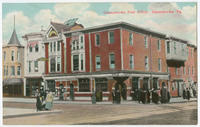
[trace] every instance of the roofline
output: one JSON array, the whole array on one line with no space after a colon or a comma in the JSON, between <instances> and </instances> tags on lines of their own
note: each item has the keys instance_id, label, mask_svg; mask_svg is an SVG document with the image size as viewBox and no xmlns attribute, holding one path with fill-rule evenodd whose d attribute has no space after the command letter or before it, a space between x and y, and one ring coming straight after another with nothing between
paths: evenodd
<instances>
[{"instance_id":1,"label":"roofline","mask_svg":"<svg viewBox=\"0 0 200 127\"><path fill-rule=\"evenodd\" d=\"M64 34L73 33L74 32L78 32L87 31L100 28L112 26L119 25L128 25L128 26L136 28L142 30L153 33L159 34L165 36L166 36L166 34L159 32L154 31L146 29L146 28L141 27L125 22L117 22L113 23L101 25L90 27L78 30L68 31L64 32Z\"/></svg>"},{"instance_id":2,"label":"roofline","mask_svg":"<svg viewBox=\"0 0 200 127\"><path fill-rule=\"evenodd\" d=\"M175 40L185 43L189 44L187 43L190 41L183 39L173 36L168 36L167 34L166 38L169 39Z\"/></svg>"},{"instance_id":3,"label":"roofline","mask_svg":"<svg viewBox=\"0 0 200 127\"><path fill-rule=\"evenodd\" d=\"M42 35L44 34L37 32L32 32L34 33L29 33L22 36L22 38L25 38L29 36Z\"/></svg>"},{"instance_id":4,"label":"roofline","mask_svg":"<svg viewBox=\"0 0 200 127\"><path fill-rule=\"evenodd\" d=\"M187 47L188 46L192 47L197 48L197 46L193 44L189 43L187 43Z\"/></svg>"}]
</instances>

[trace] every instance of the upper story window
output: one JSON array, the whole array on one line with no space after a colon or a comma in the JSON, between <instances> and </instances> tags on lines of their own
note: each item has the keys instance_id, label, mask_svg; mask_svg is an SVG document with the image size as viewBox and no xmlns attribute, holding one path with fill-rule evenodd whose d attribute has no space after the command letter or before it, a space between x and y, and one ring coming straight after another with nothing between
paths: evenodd
<instances>
[{"instance_id":1,"label":"upper story window","mask_svg":"<svg viewBox=\"0 0 200 127\"><path fill-rule=\"evenodd\" d=\"M60 72L61 70L61 58L59 57L57 57L57 71Z\"/></svg>"},{"instance_id":2,"label":"upper story window","mask_svg":"<svg viewBox=\"0 0 200 127\"><path fill-rule=\"evenodd\" d=\"M76 47L75 44L76 41L75 40L72 42L72 47L74 51Z\"/></svg>"},{"instance_id":3,"label":"upper story window","mask_svg":"<svg viewBox=\"0 0 200 127\"><path fill-rule=\"evenodd\" d=\"M14 51L12 51L11 56L11 61L14 61Z\"/></svg>"},{"instance_id":4,"label":"upper story window","mask_svg":"<svg viewBox=\"0 0 200 127\"><path fill-rule=\"evenodd\" d=\"M176 42L174 42L174 54L176 54Z\"/></svg>"},{"instance_id":5,"label":"upper story window","mask_svg":"<svg viewBox=\"0 0 200 127\"><path fill-rule=\"evenodd\" d=\"M109 32L109 44L115 43L114 42L114 32L112 31L113 32Z\"/></svg>"},{"instance_id":6,"label":"upper story window","mask_svg":"<svg viewBox=\"0 0 200 127\"><path fill-rule=\"evenodd\" d=\"M145 56L145 70L148 70L149 68L148 62L148 58L149 57Z\"/></svg>"},{"instance_id":7,"label":"upper story window","mask_svg":"<svg viewBox=\"0 0 200 127\"><path fill-rule=\"evenodd\" d=\"M82 34L80 37L80 48L83 49L84 47L84 36Z\"/></svg>"},{"instance_id":8,"label":"upper story window","mask_svg":"<svg viewBox=\"0 0 200 127\"><path fill-rule=\"evenodd\" d=\"M55 53L56 50L56 42L53 43L54 51Z\"/></svg>"},{"instance_id":9,"label":"upper story window","mask_svg":"<svg viewBox=\"0 0 200 127\"><path fill-rule=\"evenodd\" d=\"M114 69L115 67L115 54L111 53L113 54L109 54L109 65L110 69Z\"/></svg>"},{"instance_id":10,"label":"upper story window","mask_svg":"<svg viewBox=\"0 0 200 127\"><path fill-rule=\"evenodd\" d=\"M76 49L79 50L79 41L76 41Z\"/></svg>"},{"instance_id":11,"label":"upper story window","mask_svg":"<svg viewBox=\"0 0 200 127\"><path fill-rule=\"evenodd\" d=\"M96 69L98 69L96 70L101 69L101 60L100 56L96 56Z\"/></svg>"},{"instance_id":12,"label":"upper story window","mask_svg":"<svg viewBox=\"0 0 200 127\"><path fill-rule=\"evenodd\" d=\"M3 66L4 72L3 70L3 75L6 76L6 66L5 65Z\"/></svg>"},{"instance_id":13,"label":"upper story window","mask_svg":"<svg viewBox=\"0 0 200 127\"><path fill-rule=\"evenodd\" d=\"M39 47L37 43L35 46L35 52L38 52L39 51Z\"/></svg>"},{"instance_id":14,"label":"upper story window","mask_svg":"<svg viewBox=\"0 0 200 127\"><path fill-rule=\"evenodd\" d=\"M183 68L183 74L185 75L186 74L185 71L185 65Z\"/></svg>"},{"instance_id":15,"label":"upper story window","mask_svg":"<svg viewBox=\"0 0 200 127\"><path fill-rule=\"evenodd\" d=\"M161 48L161 41L159 39L157 42L157 48L159 52Z\"/></svg>"},{"instance_id":16,"label":"upper story window","mask_svg":"<svg viewBox=\"0 0 200 127\"><path fill-rule=\"evenodd\" d=\"M60 51L60 46L61 42L59 40L57 43L57 51Z\"/></svg>"},{"instance_id":17,"label":"upper story window","mask_svg":"<svg viewBox=\"0 0 200 127\"><path fill-rule=\"evenodd\" d=\"M37 72L38 72L38 61L34 61L34 71Z\"/></svg>"},{"instance_id":18,"label":"upper story window","mask_svg":"<svg viewBox=\"0 0 200 127\"><path fill-rule=\"evenodd\" d=\"M11 66L11 75L14 76L15 76L15 66Z\"/></svg>"},{"instance_id":19,"label":"upper story window","mask_svg":"<svg viewBox=\"0 0 200 127\"><path fill-rule=\"evenodd\" d=\"M20 61L20 53L21 52L17 51L17 60Z\"/></svg>"},{"instance_id":20,"label":"upper story window","mask_svg":"<svg viewBox=\"0 0 200 127\"><path fill-rule=\"evenodd\" d=\"M175 70L175 74L178 75L178 68L176 66Z\"/></svg>"},{"instance_id":21,"label":"upper story window","mask_svg":"<svg viewBox=\"0 0 200 127\"><path fill-rule=\"evenodd\" d=\"M84 69L84 63L83 54L81 54L81 71L85 70Z\"/></svg>"},{"instance_id":22,"label":"upper story window","mask_svg":"<svg viewBox=\"0 0 200 127\"><path fill-rule=\"evenodd\" d=\"M6 51L4 51L3 56L4 63L6 60Z\"/></svg>"},{"instance_id":23,"label":"upper story window","mask_svg":"<svg viewBox=\"0 0 200 127\"><path fill-rule=\"evenodd\" d=\"M186 54L183 52L185 52L184 48L184 44L180 45L182 46L182 55Z\"/></svg>"},{"instance_id":24,"label":"upper story window","mask_svg":"<svg viewBox=\"0 0 200 127\"><path fill-rule=\"evenodd\" d=\"M191 49L191 57L193 57L193 49Z\"/></svg>"},{"instance_id":25,"label":"upper story window","mask_svg":"<svg viewBox=\"0 0 200 127\"><path fill-rule=\"evenodd\" d=\"M148 48L148 37L146 36L144 36L144 42L145 48Z\"/></svg>"},{"instance_id":26,"label":"upper story window","mask_svg":"<svg viewBox=\"0 0 200 127\"><path fill-rule=\"evenodd\" d=\"M50 44L50 52L52 52L52 41Z\"/></svg>"},{"instance_id":27,"label":"upper story window","mask_svg":"<svg viewBox=\"0 0 200 127\"><path fill-rule=\"evenodd\" d=\"M167 41L167 54L170 54L170 41Z\"/></svg>"},{"instance_id":28,"label":"upper story window","mask_svg":"<svg viewBox=\"0 0 200 127\"><path fill-rule=\"evenodd\" d=\"M29 61L28 65L29 65L28 69L29 67L29 72L31 72L31 61Z\"/></svg>"},{"instance_id":29,"label":"upper story window","mask_svg":"<svg viewBox=\"0 0 200 127\"><path fill-rule=\"evenodd\" d=\"M100 35L99 34L95 34L95 42L96 46L99 46L100 44Z\"/></svg>"},{"instance_id":30,"label":"upper story window","mask_svg":"<svg viewBox=\"0 0 200 127\"><path fill-rule=\"evenodd\" d=\"M55 72L56 70L56 62L55 58L51 58L50 61L50 70L51 72Z\"/></svg>"},{"instance_id":31,"label":"upper story window","mask_svg":"<svg viewBox=\"0 0 200 127\"><path fill-rule=\"evenodd\" d=\"M21 74L21 67L19 65L17 68L17 75L20 76Z\"/></svg>"},{"instance_id":32,"label":"upper story window","mask_svg":"<svg viewBox=\"0 0 200 127\"><path fill-rule=\"evenodd\" d=\"M73 71L79 71L79 55L73 55Z\"/></svg>"},{"instance_id":33,"label":"upper story window","mask_svg":"<svg viewBox=\"0 0 200 127\"><path fill-rule=\"evenodd\" d=\"M161 59L159 57L158 62L158 70L161 71L161 67L162 63L161 64Z\"/></svg>"},{"instance_id":34,"label":"upper story window","mask_svg":"<svg viewBox=\"0 0 200 127\"><path fill-rule=\"evenodd\" d=\"M134 57L135 56L131 55L129 57L129 65L130 69L133 69L134 67Z\"/></svg>"},{"instance_id":35,"label":"upper story window","mask_svg":"<svg viewBox=\"0 0 200 127\"><path fill-rule=\"evenodd\" d=\"M132 45L133 45L133 33L129 33L129 44Z\"/></svg>"}]
</instances>

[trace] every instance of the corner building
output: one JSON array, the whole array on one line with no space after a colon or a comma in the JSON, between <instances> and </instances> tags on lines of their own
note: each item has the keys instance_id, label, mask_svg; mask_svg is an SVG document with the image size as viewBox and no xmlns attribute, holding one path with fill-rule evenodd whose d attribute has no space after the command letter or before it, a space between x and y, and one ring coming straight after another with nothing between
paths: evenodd
<instances>
[{"instance_id":1,"label":"corner building","mask_svg":"<svg viewBox=\"0 0 200 127\"><path fill-rule=\"evenodd\" d=\"M161 33L149 30L130 24L123 22L119 22L100 26L93 27L77 30L68 31L64 32L66 38L66 42L63 42L66 47L64 47L66 51L63 55L64 61L61 66L64 66L64 70L59 73L52 73L50 70L46 69L44 77L44 80L48 81L51 80L55 81L55 88L62 84L67 90L69 95L71 84L73 84L73 88L75 92L75 100L91 100L92 91L103 90L103 100L111 100L112 96L111 92L117 86L114 84L122 84L120 90L122 93L123 89L126 93L127 99L129 99L131 95L135 90L140 88L144 90L153 89L151 88L159 89L162 85L166 85L170 89L170 83L169 74L167 67L165 47L166 43L165 44L166 35ZM46 43L45 48L46 59L48 59L49 47ZM53 65L46 61L45 67L50 69Z\"/></svg>"}]
</instances>

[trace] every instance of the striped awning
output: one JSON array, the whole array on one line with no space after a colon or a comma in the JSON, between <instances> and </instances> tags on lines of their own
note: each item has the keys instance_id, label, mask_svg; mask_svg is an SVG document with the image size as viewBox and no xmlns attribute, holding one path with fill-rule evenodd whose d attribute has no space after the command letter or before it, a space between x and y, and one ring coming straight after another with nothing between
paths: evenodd
<instances>
[{"instance_id":1,"label":"striped awning","mask_svg":"<svg viewBox=\"0 0 200 127\"><path fill-rule=\"evenodd\" d=\"M4 79L3 81L3 85L23 85L23 79L19 78L12 78L10 79Z\"/></svg>"}]
</instances>

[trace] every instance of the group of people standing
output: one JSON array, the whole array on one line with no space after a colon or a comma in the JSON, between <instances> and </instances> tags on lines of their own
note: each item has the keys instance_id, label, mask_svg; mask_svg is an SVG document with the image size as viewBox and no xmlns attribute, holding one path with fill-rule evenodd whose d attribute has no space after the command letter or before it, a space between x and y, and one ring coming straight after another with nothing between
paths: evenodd
<instances>
[{"instance_id":1,"label":"group of people standing","mask_svg":"<svg viewBox=\"0 0 200 127\"><path fill-rule=\"evenodd\" d=\"M39 91L39 89L36 89L36 107L37 111L49 110L52 109L53 103L53 96L52 92L48 91L47 89L45 92L43 87L41 87Z\"/></svg>"}]
</instances>

